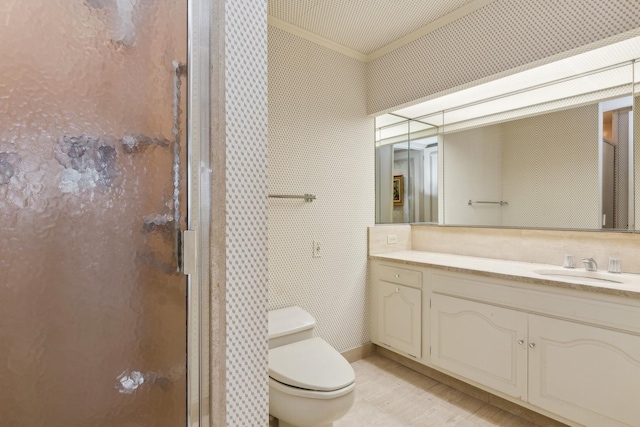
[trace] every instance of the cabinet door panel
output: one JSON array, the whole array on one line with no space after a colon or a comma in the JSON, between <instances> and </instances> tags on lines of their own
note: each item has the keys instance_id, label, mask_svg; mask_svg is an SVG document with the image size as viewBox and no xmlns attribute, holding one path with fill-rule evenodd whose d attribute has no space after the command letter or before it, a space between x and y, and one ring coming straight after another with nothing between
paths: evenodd
<instances>
[{"instance_id":1,"label":"cabinet door panel","mask_svg":"<svg viewBox=\"0 0 640 427\"><path fill-rule=\"evenodd\" d=\"M527 353L526 349L527 315L517 311L433 293L431 303L431 359L433 364L440 367L518 398L526 399Z\"/></svg>"},{"instance_id":2,"label":"cabinet door panel","mask_svg":"<svg viewBox=\"0 0 640 427\"><path fill-rule=\"evenodd\" d=\"M538 406L588 426L640 426L640 406L638 402L640 395L640 337L633 335L535 315L531 315L529 325L530 342L536 344L529 352L530 365L529 378L530 402Z\"/></svg>"},{"instance_id":3,"label":"cabinet door panel","mask_svg":"<svg viewBox=\"0 0 640 427\"><path fill-rule=\"evenodd\" d=\"M378 330L380 342L416 357L421 358L421 290L385 282L379 282L378 309Z\"/></svg>"}]
</instances>

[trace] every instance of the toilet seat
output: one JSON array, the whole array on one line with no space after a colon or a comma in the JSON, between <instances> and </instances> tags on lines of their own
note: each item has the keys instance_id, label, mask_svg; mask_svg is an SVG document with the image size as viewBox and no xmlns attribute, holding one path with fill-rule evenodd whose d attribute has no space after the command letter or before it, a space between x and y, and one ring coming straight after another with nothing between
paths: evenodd
<instances>
[{"instance_id":1,"label":"toilet seat","mask_svg":"<svg viewBox=\"0 0 640 427\"><path fill-rule=\"evenodd\" d=\"M355 382L348 386L338 390L326 392L307 390L294 387L283 384L269 377L269 385L270 389L278 390L283 394L317 400L332 400L348 394L355 390Z\"/></svg>"},{"instance_id":2,"label":"toilet seat","mask_svg":"<svg viewBox=\"0 0 640 427\"><path fill-rule=\"evenodd\" d=\"M269 350L269 369L270 383L280 383L290 392L293 387L305 391L310 391L314 394L331 394L335 391L346 392L351 390L341 390L355 383L355 374L349 362L324 340L316 337L278 347Z\"/></svg>"}]
</instances>

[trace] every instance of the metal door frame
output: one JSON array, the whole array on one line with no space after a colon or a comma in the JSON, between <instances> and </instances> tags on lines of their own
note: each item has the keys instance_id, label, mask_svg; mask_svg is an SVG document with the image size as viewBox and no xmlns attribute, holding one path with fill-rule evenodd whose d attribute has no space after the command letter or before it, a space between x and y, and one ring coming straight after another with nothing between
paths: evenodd
<instances>
[{"instance_id":1,"label":"metal door frame","mask_svg":"<svg viewBox=\"0 0 640 427\"><path fill-rule=\"evenodd\" d=\"M187 412L186 416L187 426L191 427L208 425L210 392L209 369L209 311L210 279L209 244L211 195L210 138L210 40L212 0L188 0L188 7L187 112L187 227L195 237L192 241L193 245L190 249L193 260L184 259L193 266L187 278Z\"/></svg>"}]
</instances>

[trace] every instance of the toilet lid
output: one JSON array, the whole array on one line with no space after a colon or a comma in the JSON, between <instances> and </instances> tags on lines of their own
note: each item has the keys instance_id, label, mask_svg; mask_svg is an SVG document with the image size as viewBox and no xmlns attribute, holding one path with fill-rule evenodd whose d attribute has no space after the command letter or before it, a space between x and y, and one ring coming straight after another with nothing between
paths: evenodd
<instances>
[{"instance_id":1,"label":"toilet lid","mask_svg":"<svg viewBox=\"0 0 640 427\"><path fill-rule=\"evenodd\" d=\"M317 337L274 348L269 350L269 374L271 378L284 384L304 389L318 391L331 391L343 388L353 383L355 379L355 374L349 362L332 347L321 338Z\"/></svg>"}]
</instances>

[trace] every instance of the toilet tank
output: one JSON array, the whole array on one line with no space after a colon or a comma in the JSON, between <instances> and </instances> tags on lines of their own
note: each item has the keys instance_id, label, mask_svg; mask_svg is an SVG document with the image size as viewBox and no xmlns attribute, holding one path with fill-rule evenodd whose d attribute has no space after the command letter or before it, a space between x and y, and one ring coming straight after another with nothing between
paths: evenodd
<instances>
[{"instance_id":1,"label":"toilet tank","mask_svg":"<svg viewBox=\"0 0 640 427\"><path fill-rule=\"evenodd\" d=\"M268 316L268 329L269 349L303 340L313 338L313 329L315 325L315 320L312 315L301 308L295 306L269 311Z\"/></svg>"}]
</instances>

